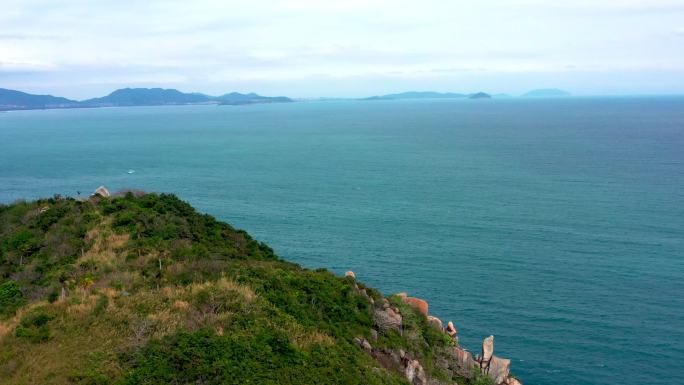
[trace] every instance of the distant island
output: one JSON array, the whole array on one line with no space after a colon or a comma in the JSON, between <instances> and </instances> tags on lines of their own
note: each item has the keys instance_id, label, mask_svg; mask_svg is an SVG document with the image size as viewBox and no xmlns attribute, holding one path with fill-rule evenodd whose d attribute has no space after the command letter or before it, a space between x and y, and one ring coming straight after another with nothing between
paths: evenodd
<instances>
[{"instance_id":1,"label":"distant island","mask_svg":"<svg viewBox=\"0 0 684 385\"><path fill-rule=\"evenodd\" d=\"M446 93L432 92L411 91L400 93L374 96L362 99L363 100L388 100L411 99L439 99L460 98L464 98L468 96L467 94L455 93Z\"/></svg>"},{"instance_id":2,"label":"distant island","mask_svg":"<svg viewBox=\"0 0 684 385\"><path fill-rule=\"evenodd\" d=\"M370 97L361 99L362 100L393 100L416 99L464 99L468 98L473 99L490 98L492 96L483 92L471 93L452 93L450 92L444 93L428 91L411 91L400 93L383 95Z\"/></svg>"},{"instance_id":3,"label":"distant island","mask_svg":"<svg viewBox=\"0 0 684 385\"><path fill-rule=\"evenodd\" d=\"M241 105L263 103L275 103L292 102L293 100L285 96L272 97L262 96L255 93L244 94L235 92L229 93L219 96L212 96L200 93L184 93L175 89L149 88L129 88L119 89L106 96L79 101L48 95L35 95L19 91L0 88L0 111L15 110L42 109L110 107L135 106L189 105L205 104L224 105Z\"/></svg>"},{"instance_id":4,"label":"distant island","mask_svg":"<svg viewBox=\"0 0 684 385\"><path fill-rule=\"evenodd\" d=\"M0 111L42 109L86 108L109 107L148 106L181 105L239 105L295 102L291 98L283 96L270 97L252 93L245 94L236 92L227 93L220 96L213 96L200 93L185 93L175 89L151 88L124 88L116 90L106 96L79 101L50 95L37 95L9 89L0 88ZM409 91L406 92L374 96L358 99L363 101L386 100L452 99L473 100L499 98L512 98L509 94L498 93L493 95L484 92L466 93L423 91ZM527 98L554 98L571 96L569 92L553 88L547 89L535 89L520 96ZM319 101L340 100L349 100L344 98L320 98Z\"/></svg>"},{"instance_id":5,"label":"distant island","mask_svg":"<svg viewBox=\"0 0 684 385\"><path fill-rule=\"evenodd\" d=\"M563 90L552 88L548 89L538 89L530 91L522 95L522 97L535 97L539 98L560 97L567 97L572 95L568 92Z\"/></svg>"},{"instance_id":6,"label":"distant island","mask_svg":"<svg viewBox=\"0 0 684 385\"><path fill-rule=\"evenodd\" d=\"M492 96L486 93L482 92L477 92L479 93L472 94L467 98L472 99L491 99L492 97Z\"/></svg>"}]
</instances>

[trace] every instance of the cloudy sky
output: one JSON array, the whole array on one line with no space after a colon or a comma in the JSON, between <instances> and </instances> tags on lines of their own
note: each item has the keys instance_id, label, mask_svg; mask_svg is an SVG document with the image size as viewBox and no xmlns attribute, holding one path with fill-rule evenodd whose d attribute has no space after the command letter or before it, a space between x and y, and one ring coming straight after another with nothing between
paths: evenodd
<instances>
[{"instance_id":1,"label":"cloudy sky","mask_svg":"<svg viewBox=\"0 0 684 385\"><path fill-rule=\"evenodd\" d=\"M79 98L99 96L122 86L168 87L215 94L231 91L255 91L263 94L302 97L364 96L410 90L507 92L515 95L533 88L560 87L577 94L684 94L684 0L364 0L327 1L323 0L225 0L165 1L2 0L0 15L0 87Z\"/></svg>"}]
</instances>

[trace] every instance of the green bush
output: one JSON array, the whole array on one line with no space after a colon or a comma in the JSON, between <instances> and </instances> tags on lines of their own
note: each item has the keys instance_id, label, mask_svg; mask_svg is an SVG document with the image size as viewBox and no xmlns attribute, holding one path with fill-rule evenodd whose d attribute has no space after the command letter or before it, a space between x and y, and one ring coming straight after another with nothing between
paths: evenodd
<instances>
[{"instance_id":1,"label":"green bush","mask_svg":"<svg viewBox=\"0 0 684 385\"><path fill-rule=\"evenodd\" d=\"M14 315L16 310L25 303L20 287L16 282L11 280L0 284L0 318Z\"/></svg>"},{"instance_id":2,"label":"green bush","mask_svg":"<svg viewBox=\"0 0 684 385\"><path fill-rule=\"evenodd\" d=\"M483 373L482 373L480 369L476 367L472 368L472 374L471 378L468 383L470 385L495 385L494 382L491 377L488 376Z\"/></svg>"},{"instance_id":3,"label":"green bush","mask_svg":"<svg viewBox=\"0 0 684 385\"><path fill-rule=\"evenodd\" d=\"M23 317L15 332L16 337L25 338L34 343L38 343L46 341L51 338L51 334L48 323L55 317L40 310L35 310Z\"/></svg>"},{"instance_id":4,"label":"green bush","mask_svg":"<svg viewBox=\"0 0 684 385\"><path fill-rule=\"evenodd\" d=\"M139 352L127 357L130 370L118 385L146 384L151 385L160 384L279 384L283 385L294 384L300 385L311 384L361 384L403 383L394 378L389 378L367 367L367 357L355 347L349 349L316 345L309 350L303 350L294 346L283 332L264 328L259 325L254 325L243 333L219 336L210 330L201 330L193 333L183 332L151 343Z\"/></svg>"}]
</instances>

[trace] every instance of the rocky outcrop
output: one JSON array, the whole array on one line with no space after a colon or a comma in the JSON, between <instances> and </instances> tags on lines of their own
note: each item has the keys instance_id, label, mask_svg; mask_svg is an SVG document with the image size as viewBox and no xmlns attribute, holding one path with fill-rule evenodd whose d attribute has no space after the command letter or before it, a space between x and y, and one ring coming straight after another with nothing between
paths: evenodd
<instances>
[{"instance_id":1,"label":"rocky outcrop","mask_svg":"<svg viewBox=\"0 0 684 385\"><path fill-rule=\"evenodd\" d=\"M374 322L376 326L381 333L386 333L391 330L402 331L402 317L397 310L390 307L380 309L374 309Z\"/></svg>"},{"instance_id":2,"label":"rocky outcrop","mask_svg":"<svg viewBox=\"0 0 684 385\"><path fill-rule=\"evenodd\" d=\"M396 350L388 350L375 348L365 339L357 336L354 340L355 344L361 348L367 353L377 360L384 368L401 373L412 385L429 385L427 375L419 360L412 358L402 349Z\"/></svg>"},{"instance_id":3,"label":"rocky outcrop","mask_svg":"<svg viewBox=\"0 0 684 385\"><path fill-rule=\"evenodd\" d=\"M93 194L93 196L108 197L110 197L110 192L103 186L101 186L97 188Z\"/></svg>"},{"instance_id":4,"label":"rocky outcrop","mask_svg":"<svg viewBox=\"0 0 684 385\"><path fill-rule=\"evenodd\" d=\"M483 341L482 354L475 357L469 352L459 347L454 348L454 357L459 367L459 373L466 377L472 375L472 368L479 368L482 373L488 376L493 380L495 384L514 385L522 385L518 380L510 376L510 360L501 358L494 355L494 340L493 336L489 336Z\"/></svg>"},{"instance_id":5,"label":"rocky outcrop","mask_svg":"<svg viewBox=\"0 0 684 385\"><path fill-rule=\"evenodd\" d=\"M352 271L349 271L345 272L345 277L350 277L354 279L356 278L355 273Z\"/></svg>"},{"instance_id":6,"label":"rocky outcrop","mask_svg":"<svg viewBox=\"0 0 684 385\"><path fill-rule=\"evenodd\" d=\"M356 337L355 339L354 337L354 342L365 351L370 354L371 353L373 349L371 344L370 343L370 342L365 339L360 337Z\"/></svg>"},{"instance_id":7,"label":"rocky outcrop","mask_svg":"<svg viewBox=\"0 0 684 385\"><path fill-rule=\"evenodd\" d=\"M414 308L424 316L430 325L438 328L454 340L455 347L442 358L441 368L455 375L465 378L473 378L473 370L478 369L480 373L489 377L498 385L522 385L519 380L510 376L510 360L494 356L494 336L490 335L483 340L481 354L474 357L470 352L458 346L458 331L453 322L449 321L445 327L440 319L428 314L429 306L426 300L409 296L405 293L399 293L394 296ZM429 379L419 360L400 349L396 351L374 348L370 342L358 336L354 342L386 368L401 373L412 385L438 385L440 381L433 379ZM373 311L374 329L370 330L373 341L378 341L378 333L386 334L393 329L403 334L403 317L398 308L392 307L388 299L382 297L382 303L372 306ZM365 291L355 284L355 288L363 295L370 298L371 304L375 304ZM354 272L347 272L345 276L355 278Z\"/></svg>"}]
</instances>

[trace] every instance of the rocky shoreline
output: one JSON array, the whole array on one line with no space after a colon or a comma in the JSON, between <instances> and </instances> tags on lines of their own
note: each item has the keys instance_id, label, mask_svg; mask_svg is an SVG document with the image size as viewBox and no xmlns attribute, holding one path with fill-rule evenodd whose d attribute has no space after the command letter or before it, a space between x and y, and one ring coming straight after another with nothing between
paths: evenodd
<instances>
[{"instance_id":1,"label":"rocky shoreline","mask_svg":"<svg viewBox=\"0 0 684 385\"><path fill-rule=\"evenodd\" d=\"M438 317L429 314L429 303L422 299L409 296L405 293L398 293L393 296L417 310L428 322L432 327L437 328L453 340L453 347L446 355L447 359L439 363L441 369L465 378L472 379L479 375L487 376L496 385L522 385L520 381L510 374L510 359L502 358L494 355L494 336L491 335L483 340L481 353L475 355L459 346L457 330L452 321L448 322L446 327ZM402 349L373 348L373 342L377 341L378 337L393 330L403 334L403 317L399 308L391 305L389 298L382 298L382 302L378 303L369 296L364 289L355 284L356 290L363 296L367 298L373 307L373 315L374 325L371 331L372 342L362 337L356 337L354 342L368 354L387 369L402 373L409 382L414 385L439 385L444 384L440 380L428 377L419 359L412 357ZM344 276L356 279L355 273L347 271Z\"/></svg>"}]
</instances>

